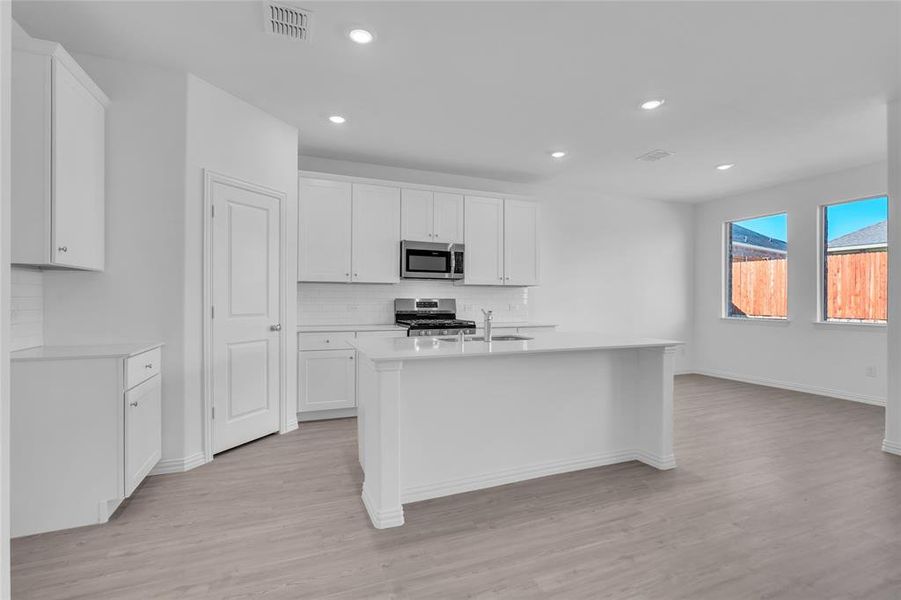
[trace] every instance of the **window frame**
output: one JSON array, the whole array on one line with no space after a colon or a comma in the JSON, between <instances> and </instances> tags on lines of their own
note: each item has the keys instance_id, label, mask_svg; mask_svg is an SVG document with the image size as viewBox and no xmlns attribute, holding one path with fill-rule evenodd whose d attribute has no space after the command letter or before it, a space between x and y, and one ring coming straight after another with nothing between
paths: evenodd
<instances>
[{"instance_id":1,"label":"window frame","mask_svg":"<svg viewBox=\"0 0 901 600\"><path fill-rule=\"evenodd\" d=\"M827 315L828 307L828 287L827 234L827 211L829 207L857 202L884 198L888 199L888 193L882 193L850 199L828 202L818 205L817 222L817 297L817 303L815 324L829 327L852 328L866 329L871 328L877 329L887 327L887 321L874 321L847 319L829 319ZM886 215L886 220L890 219L888 209ZM890 292L887 285L886 293Z\"/></svg>"},{"instance_id":2,"label":"window frame","mask_svg":"<svg viewBox=\"0 0 901 600\"><path fill-rule=\"evenodd\" d=\"M791 266L788 259L790 248L788 239L786 239L786 316L742 316L730 314L730 307L732 303L732 224L738 222L781 215L785 215L786 223L786 237L789 238L789 211L784 209L771 212L724 220L722 227L721 255L723 274L723 283L721 287L722 296L721 301L721 319L733 322L766 323L787 323L791 321L790 300L790 280L789 275Z\"/></svg>"}]
</instances>

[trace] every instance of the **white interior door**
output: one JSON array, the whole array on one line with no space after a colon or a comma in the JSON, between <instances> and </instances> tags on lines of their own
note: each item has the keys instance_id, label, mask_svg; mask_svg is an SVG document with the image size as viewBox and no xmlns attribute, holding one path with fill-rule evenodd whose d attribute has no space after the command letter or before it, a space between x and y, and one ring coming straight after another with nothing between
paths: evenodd
<instances>
[{"instance_id":1,"label":"white interior door","mask_svg":"<svg viewBox=\"0 0 901 600\"><path fill-rule=\"evenodd\" d=\"M213 180L210 191L214 215L212 219L212 292L213 311L211 345L212 360L213 452L219 452L279 430L280 354L280 201L276 197L228 183Z\"/></svg>"}]
</instances>

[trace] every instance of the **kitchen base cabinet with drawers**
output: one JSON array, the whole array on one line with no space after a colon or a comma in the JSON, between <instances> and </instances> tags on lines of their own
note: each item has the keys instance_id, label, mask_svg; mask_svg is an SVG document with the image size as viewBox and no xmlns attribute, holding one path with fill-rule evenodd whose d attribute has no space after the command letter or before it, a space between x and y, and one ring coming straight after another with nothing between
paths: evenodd
<instances>
[{"instance_id":1,"label":"kitchen base cabinet with drawers","mask_svg":"<svg viewBox=\"0 0 901 600\"><path fill-rule=\"evenodd\" d=\"M15 537L106 522L123 500L129 497L161 458L161 348L159 344L125 345L40 347L11 353L11 412L10 465L11 535Z\"/></svg>"},{"instance_id":2,"label":"kitchen base cabinet with drawers","mask_svg":"<svg viewBox=\"0 0 901 600\"><path fill-rule=\"evenodd\" d=\"M392 326L385 330L355 331L333 331L299 332L298 340L298 421L302 422L327 419L356 417L356 351L347 343L358 337L406 337L406 331Z\"/></svg>"}]
</instances>

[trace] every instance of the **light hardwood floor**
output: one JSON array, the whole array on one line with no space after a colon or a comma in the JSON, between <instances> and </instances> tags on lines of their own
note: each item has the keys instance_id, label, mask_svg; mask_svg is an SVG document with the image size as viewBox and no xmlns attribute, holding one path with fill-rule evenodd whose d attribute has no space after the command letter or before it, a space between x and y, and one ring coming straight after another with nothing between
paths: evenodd
<instances>
[{"instance_id":1,"label":"light hardwood floor","mask_svg":"<svg viewBox=\"0 0 901 600\"><path fill-rule=\"evenodd\" d=\"M15 598L215 598L559 598L698 599L789 598L794 599L901 598L901 458L880 452L884 410L872 406L696 376L677 378L675 430L677 469L666 473L632 462L407 505L405 527L380 531L371 528L360 501L361 473L356 460L354 420L308 423L292 434L272 437L218 456L214 462L185 474L151 477L123 512L109 524L13 540L13 589Z\"/></svg>"}]
</instances>

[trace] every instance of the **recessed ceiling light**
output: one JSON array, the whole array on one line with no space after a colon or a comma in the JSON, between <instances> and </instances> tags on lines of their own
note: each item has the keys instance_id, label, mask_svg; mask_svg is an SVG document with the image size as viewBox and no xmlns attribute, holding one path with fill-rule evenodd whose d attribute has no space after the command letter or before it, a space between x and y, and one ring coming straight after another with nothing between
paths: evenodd
<instances>
[{"instance_id":1,"label":"recessed ceiling light","mask_svg":"<svg viewBox=\"0 0 901 600\"><path fill-rule=\"evenodd\" d=\"M348 35L351 40L358 44L367 44L373 41L374 37L370 31L363 29L355 29L350 31Z\"/></svg>"},{"instance_id":2,"label":"recessed ceiling light","mask_svg":"<svg viewBox=\"0 0 901 600\"><path fill-rule=\"evenodd\" d=\"M641 104L641 108L645 110L653 110L658 108L665 103L665 99L654 99L646 101Z\"/></svg>"},{"instance_id":3,"label":"recessed ceiling light","mask_svg":"<svg viewBox=\"0 0 901 600\"><path fill-rule=\"evenodd\" d=\"M335 124L342 124L346 122L346 118L342 116L338 115L333 115L329 117L329 121Z\"/></svg>"},{"instance_id":4,"label":"recessed ceiling light","mask_svg":"<svg viewBox=\"0 0 901 600\"><path fill-rule=\"evenodd\" d=\"M550 154L552 158L558 159L562 158L566 156L566 152L562 151L555 151Z\"/></svg>"},{"instance_id":5,"label":"recessed ceiling light","mask_svg":"<svg viewBox=\"0 0 901 600\"><path fill-rule=\"evenodd\" d=\"M716 166L716 169L719 170L723 171L728 170L735 166L733 163L723 163L725 164L720 164Z\"/></svg>"}]
</instances>

